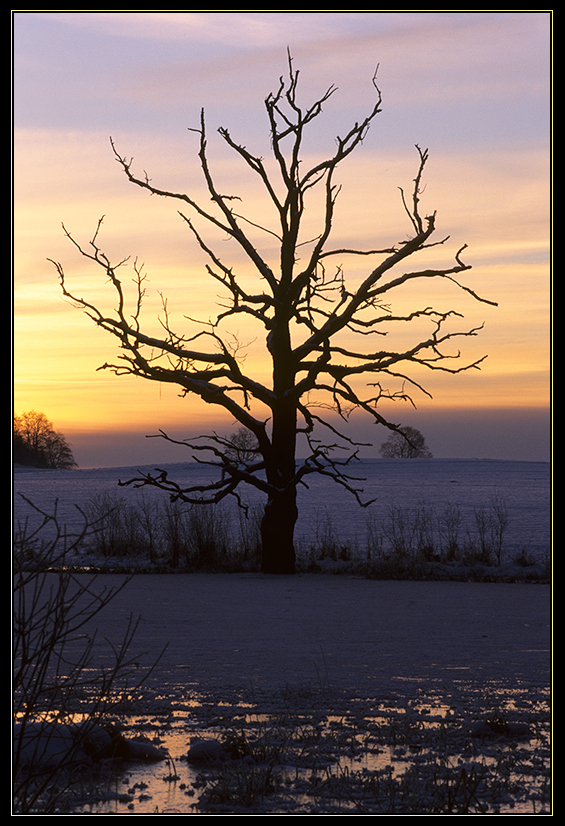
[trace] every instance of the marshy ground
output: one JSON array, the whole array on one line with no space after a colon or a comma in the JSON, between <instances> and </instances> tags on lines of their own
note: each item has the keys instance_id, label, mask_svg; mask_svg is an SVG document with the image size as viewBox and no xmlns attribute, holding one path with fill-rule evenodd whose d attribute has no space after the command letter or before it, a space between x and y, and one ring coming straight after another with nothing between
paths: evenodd
<instances>
[{"instance_id":1,"label":"marshy ground","mask_svg":"<svg viewBox=\"0 0 565 826\"><path fill-rule=\"evenodd\" d=\"M124 713L116 718L126 737L147 739L167 750L169 759L157 764L114 764L74 789L72 809L81 813L193 814L204 813L401 814L543 814L551 811L548 695L544 691L535 696L526 688L486 684L479 689L462 680L449 691L438 681L432 691L416 685L411 701L392 691L388 697L362 698L318 684L285 685L273 692L226 692L222 700L216 692L175 701L145 697L145 703L161 713L139 714ZM221 744L221 750L210 750L209 743Z\"/></svg>"}]
</instances>

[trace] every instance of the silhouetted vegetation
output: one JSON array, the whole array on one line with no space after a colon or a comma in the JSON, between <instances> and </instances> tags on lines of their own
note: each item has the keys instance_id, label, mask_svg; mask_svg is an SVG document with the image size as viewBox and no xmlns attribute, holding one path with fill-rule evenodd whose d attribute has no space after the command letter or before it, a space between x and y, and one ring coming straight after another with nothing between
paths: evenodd
<instances>
[{"instance_id":1,"label":"silhouetted vegetation","mask_svg":"<svg viewBox=\"0 0 565 826\"><path fill-rule=\"evenodd\" d=\"M381 446L379 452L383 458L433 458L433 455L426 445L424 437L420 431L414 428L406 426L393 433Z\"/></svg>"},{"instance_id":2,"label":"silhouetted vegetation","mask_svg":"<svg viewBox=\"0 0 565 826\"><path fill-rule=\"evenodd\" d=\"M95 578L81 579L67 568L66 562L86 540L96 534L97 527L84 518L83 526L74 534L58 521L57 512L45 512L26 500L40 522L34 528L28 520L16 527L14 542L12 691L13 721L13 805L15 814L49 814L64 811L83 788L84 774L77 770L101 743L100 733L109 713L117 708L124 697L131 696L153 668L139 670L139 654L132 655L131 646L139 622L130 618L117 645L109 643L105 665L93 666L96 617L127 584L128 578L110 587Z\"/></svg>"},{"instance_id":3,"label":"silhouetted vegetation","mask_svg":"<svg viewBox=\"0 0 565 826\"><path fill-rule=\"evenodd\" d=\"M13 463L40 468L67 469L77 466L70 446L62 433L56 432L52 424L44 414L32 410L15 417L13 423Z\"/></svg>"},{"instance_id":4,"label":"silhouetted vegetation","mask_svg":"<svg viewBox=\"0 0 565 826\"><path fill-rule=\"evenodd\" d=\"M343 538L336 529L330 512L322 508L312 515L309 537L297 537L297 569L303 572L326 572L382 579L425 580L433 579L480 580L493 578L546 579L549 575L547 555L541 548L510 552L506 542L509 518L505 501L495 494L487 506L475 508L464 516L459 506L451 503L439 508L422 500L409 507L391 505L383 520L368 517L358 536ZM142 492L133 498L112 491L97 494L85 506L85 516L97 529L84 541L72 562L74 566L114 572L150 571L155 572L244 572L259 571L261 566L261 507L250 507L247 516L239 509L232 510L221 505L198 506L162 500Z\"/></svg>"},{"instance_id":5,"label":"silhouetted vegetation","mask_svg":"<svg viewBox=\"0 0 565 826\"><path fill-rule=\"evenodd\" d=\"M399 429L380 413L383 400L411 400L400 381L424 390L408 373L415 366L452 373L479 367L482 357L468 363L454 362L452 343L455 338L476 336L481 327L459 330L450 326L458 312L433 310L428 286L425 306L420 306L415 290L411 309L391 311L395 295L423 282L448 283L479 301L494 305L457 279L471 267L461 259L466 245L461 245L445 263L428 257L429 248L442 246L449 238L435 240L436 212L420 205L428 151L417 146L418 163L409 194L401 188L401 206L408 226L378 248L344 248L342 238L331 245L342 164L362 145L381 108L381 94L374 75L370 111L332 141L329 150L304 151L305 135L322 114L336 90L332 85L308 106L299 103L299 74L288 55L288 74L264 100L273 163L269 163L221 127L218 135L260 185L267 202L260 217L239 213L240 197L214 178L209 161L210 144L204 110L193 132L197 135L199 160L208 194L199 202L189 193L158 188L147 173L136 175L129 157L120 153L111 140L116 161L129 181L149 193L178 204L181 217L199 249L206 255L208 274L221 288L218 313L201 322L184 310L183 329L172 329L172 316L164 300L160 335L149 334L142 316L146 275L137 258L132 258L134 290L130 295L121 273L130 260L127 254L114 264L101 246L102 218L88 244L79 242L65 227L64 232L82 256L104 272L117 303L111 314L71 290L62 265L54 261L63 294L99 327L117 339L120 354L116 362L101 365L121 376L127 374L180 386L182 396L194 394L204 402L225 409L250 436L251 449L214 434L178 441L216 470L215 480L185 489L164 474L143 474L130 483L157 488L189 504L216 504L229 495L239 499L241 486L247 484L267 497L261 524L262 571L269 573L295 572L295 528L298 515L297 491L311 473L333 479L365 506L350 470L360 446L341 428L355 409L394 431ZM263 340L270 367L266 384L263 379L264 361L254 367L230 324L245 318L257 325L256 341ZM399 330L412 334L394 349L375 349L375 338ZM216 230L235 244L214 252ZM238 246L250 268L223 258L235 253ZM306 452L303 462L297 459L297 439L301 438ZM363 273L352 262L368 261ZM257 243L267 238L265 249Z\"/></svg>"}]
</instances>

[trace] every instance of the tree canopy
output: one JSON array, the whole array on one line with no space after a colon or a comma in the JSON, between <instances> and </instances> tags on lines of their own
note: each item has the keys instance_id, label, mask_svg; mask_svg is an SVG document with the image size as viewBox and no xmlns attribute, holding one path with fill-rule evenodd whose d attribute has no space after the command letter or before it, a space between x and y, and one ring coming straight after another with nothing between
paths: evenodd
<instances>
[{"instance_id":1,"label":"tree canopy","mask_svg":"<svg viewBox=\"0 0 565 826\"><path fill-rule=\"evenodd\" d=\"M424 437L420 431L409 426L405 426L392 433L387 440L381 446L379 450L380 454L383 458L433 458L432 453L426 445Z\"/></svg>"},{"instance_id":2,"label":"tree canopy","mask_svg":"<svg viewBox=\"0 0 565 826\"><path fill-rule=\"evenodd\" d=\"M53 425L44 414L31 410L13 418L13 461L18 464L41 468L66 469L72 468L77 466L70 446L62 433L55 431Z\"/></svg>"},{"instance_id":3,"label":"tree canopy","mask_svg":"<svg viewBox=\"0 0 565 826\"><path fill-rule=\"evenodd\" d=\"M477 335L481 326L460 330L452 323L462 316L457 311L420 305L410 310L392 309L391 298L416 284L436 280L492 305L457 279L471 267L461 259L466 245L459 246L447 265L429 265L424 252L449 240L433 240L437 214L421 212L422 179L429 152L417 146L417 166L410 196L400 189L409 235L402 228L396 241L379 248L362 249L329 246L340 188L336 180L337 169L364 141L381 108L382 96L374 75L371 82L374 101L367 114L344 131L326 157L304 152L305 135L334 95L334 85L306 107L298 101L299 74L288 55L288 73L264 101L272 154L269 163L220 126L219 136L258 183L271 207L272 223L242 214L239 195L227 191L211 172L208 127L203 109L195 129L199 163L208 198L200 202L188 193L157 187L147 173L139 174L111 140L113 153L128 181L153 196L163 197L179 205L179 215L206 258L206 273L221 289L218 312L207 320L197 321L186 312L182 329L173 329L165 299L160 320L161 334L150 334L141 316L146 287L143 268L133 260L134 293L130 298L120 271L130 263L127 257L113 264L101 247L102 218L88 244L80 243L64 225L64 232L82 255L102 271L115 295L115 311L110 314L71 291L62 264L54 262L64 296L84 311L97 326L117 339L119 359L100 368L179 386L182 395L194 394L207 404L223 408L251 437L251 452L214 433L177 442L189 448L196 459L217 469L217 478L209 484L182 487L161 470L128 480L129 484L154 486L185 502L217 502L231 494L243 505L239 489L247 483L267 497L262 525L263 571L275 573L294 572L294 529L297 516L297 488L313 473L323 474L344 487L363 505L362 492L349 469L361 446L349 437L346 424L353 410L361 410L374 422L397 432L400 427L381 413L382 400L411 398L404 385L426 391L408 372L414 367L455 373L480 367L483 357L464 364L450 346L456 338ZM230 332L230 321L247 317L259 328L271 368L270 381L260 380L242 346ZM229 261L233 247L224 243L220 255L206 231L219 230L245 254L249 269ZM411 336L411 342L386 346L387 336L400 328ZM347 262L368 261L362 276L348 274ZM409 259L423 257L425 261L413 269L405 268ZM297 440L301 437L306 457L297 461ZM397 390L387 387L390 382L402 384Z\"/></svg>"}]
</instances>

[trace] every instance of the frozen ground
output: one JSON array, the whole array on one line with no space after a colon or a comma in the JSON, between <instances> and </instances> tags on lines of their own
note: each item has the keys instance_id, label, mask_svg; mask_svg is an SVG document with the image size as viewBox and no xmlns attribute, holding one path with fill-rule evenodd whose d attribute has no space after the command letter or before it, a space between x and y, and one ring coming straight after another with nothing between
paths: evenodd
<instances>
[{"instance_id":1,"label":"frozen ground","mask_svg":"<svg viewBox=\"0 0 565 826\"><path fill-rule=\"evenodd\" d=\"M502 680L536 689L549 685L550 611L549 585L484 583L377 581L326 575L266 576L259 574L136 575L97 619L100 653L107 648L105 639L117 643L130 615L141 617L137 643L151 662L166 645L166 651L151 679L164 695L192 687L221 691L230 687L273 690L287 683L319 682L350 691L374 695L440 683L447 686L462 678L480 682ZM121 578L105 575L99 579L105 586Z\"/></svg>"},{"instance_id":2,"label":"frozen ground","mask_svg":"<svg viewBox=\"0 0 565 826\"><path fill-rule=\"evenodd\" d=\"M550 798L550 588L548 584L379 581L332 575L265 576L260 574L136 574L95 619L96 640L91 666L110 665L131 618L141 618L130 652L139 674L158 660L155 669L121 706L115 719L128 739L143 737L168 750L168 763L127 765L110 779L80 785L66 812L103 814L200 813L431 813L548 813ZM250 750L248 761L194 767L185 759L193 741L214 739L223 742L232 737ZM475 725L500 714L510 725L526 725L530 733L525 739L504 735L475 739L470 733ZM115 586L123 580L119 575L78 575L95 589Z\"/></svg>"},{"instance_id":3,"label":"frozen ground","mask_svg":"<svg viewBox=\"0 0 565 826\"><path fill-rule=\"evenodd\" d=\"M225 776L207 777L184 762L191 740L210 737L221 740L234 730L251 739L261 737L272 747L284 742L286 763L277 762L275 772L288 784L244 807L232 785L220 808L223 813L390 813L390 795L401 794L401 779L410 773L415 785L402 787L412 813L419 813L419 789L438 789L438 776L461 796L461 777L484 776L483 792L469 803L509 815L548 812L551 653L551 589L545 583L394 581L369 580L345 575L301 574L282 578L255 574L192 574L137 574L97 618L93 666L112 660L112 646L121 642L131 617L141 619L130 651L141 673L161 656L155 669L122 709L120 722L126 735L150 737L168 749L173 762L167 765L129 767L120 779L125 793L107 804L89 801L82 808L83 813L199 813L192 808L203 792L227 790ZM542 480L529 490L530 466L507 486L490 469L478 481L466 476L460 501L486 504L492 490L502 490L510 505L511 518L530 546L545 531L542 545L549 541L547 488ZM486 742L469 739L469 730L475 723L500 712L508 721L528 724L533 735L525 743L502 737ZM58 474L23 474L16 485L46 508L61 491ZM79 574L102 589L122 581L122 576ZM106 474L87 471L64 477L80 483L90 477L106 487ZM235 773L246 789L263 768L252 766L249 773ZM518 521L526 512L519 495L531 503L526 530ZM445 487L455 485L452 468L445 465ZM410 488L399 479L398 493L410 500ZM383 797L375 796L376 783L390 787ZM212 812L211 797L201 812ZM333 769L323 762L331 752Z\"/></svg>"},{"instance_id":4,"label":"frozen ground","mask_svg":"<svg viewBox=\"0 0 565 826\"><path fill-rule=\"evenodd\" d=\"M520 814L549 812L550 586L537 584L374 581L331 575L266 576L258 574L139 575L135 576L98 619L97 659L106 661L109 641L117 645L131 615L142 618L132 650L142 669L166 649L153 673L127 705L122 720L127 736L146 735L168 750L173 762L164 767L131 766L122 778L124 793L120 799L83 807L83 812L106 813L260 813L391 813L389 795L405 794L402 812L425 813L418 795L447 783L461 798L460 778L483 778L480 793L469 799L469 813L483 811ZM245 803L264 767L201 769L184 762L191 743L204 737L223 741L232 732L259 750L284 751L274 771L281 781L276 790ZM498 713L512 724L526 724L532 733L525 741L504 736L485 740L469 738L471 727ZM375 783L381 790L385 781L398 789L374 796ZM98 584L113 585L121 578L103 574Z\"/></svg>"},{"instance_id":5,"label":"frozen ground","mask_svg":"<svg viewBox=\"0 0 565 826\"><path fill-rule=\"evenodd\" d=\"M507 559L522 551L544 558L549 552L551 520L550 513L550 466L548 462L526 462L483 460L391 460L361 461L351 472L360 479L354 484L364 490L363 501L375 501L367 508L361 508L352 496L330 480L315 476L308 480L308 490L299 488L299 518L296 531L299 544L318 543L328 527L343 542L358 543L362 554L367 541L367 525L370 521L374 532L381 534L392 507L411 511L420 503L432 504L439 516L447 506L456 507L461 516L461 540L469 531L474 535L476 510L489 509L494 496L503 501L508 513L508 523L504 539ZM16 469L14 476L14 514L16 519L34 519L28 508L17 494L22 493L37 506L51 513L56 500L60 521L75 529L83 523L76 506L87 509L89 501L102 493L112 493L135 503L141 491L126 487L119 487L117 483L139 475L136 467L119 468L77 469L72 471ZM172 478L183 484L193 484L213 478L209 468L192 462L164 466ZM251 489L243 489L249 504L264 505L264 500ZM228 512L235 510L234 526L239 518L233 500L224 502ZM145 495L155 494L161 502L167 498L161 492L142 489ZM142 470L153 473L155 468L147 466Z\"/></svg>"}]
</instances>

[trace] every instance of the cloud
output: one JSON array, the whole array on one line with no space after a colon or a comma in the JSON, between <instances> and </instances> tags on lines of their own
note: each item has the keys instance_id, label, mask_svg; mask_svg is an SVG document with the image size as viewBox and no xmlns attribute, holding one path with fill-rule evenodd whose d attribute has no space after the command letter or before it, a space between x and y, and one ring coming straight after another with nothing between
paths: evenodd
<instances>
[{"instance_id":1,"label":"cloud","mask_svg":"<svg viewBox=\"0 0 565 826\"><path fill-rule=\"evenodd\" d=\"M339 31L357 29L367 23L367 14L361 13L228 12L67 12L63 13L41 13L42 17L70 26L125 39L136 39L216 44L247 50L255 48L264 49L281 45L283 36L292 37L294 42L306 42L335 36Z\"/></svg>"}]
</instances>

